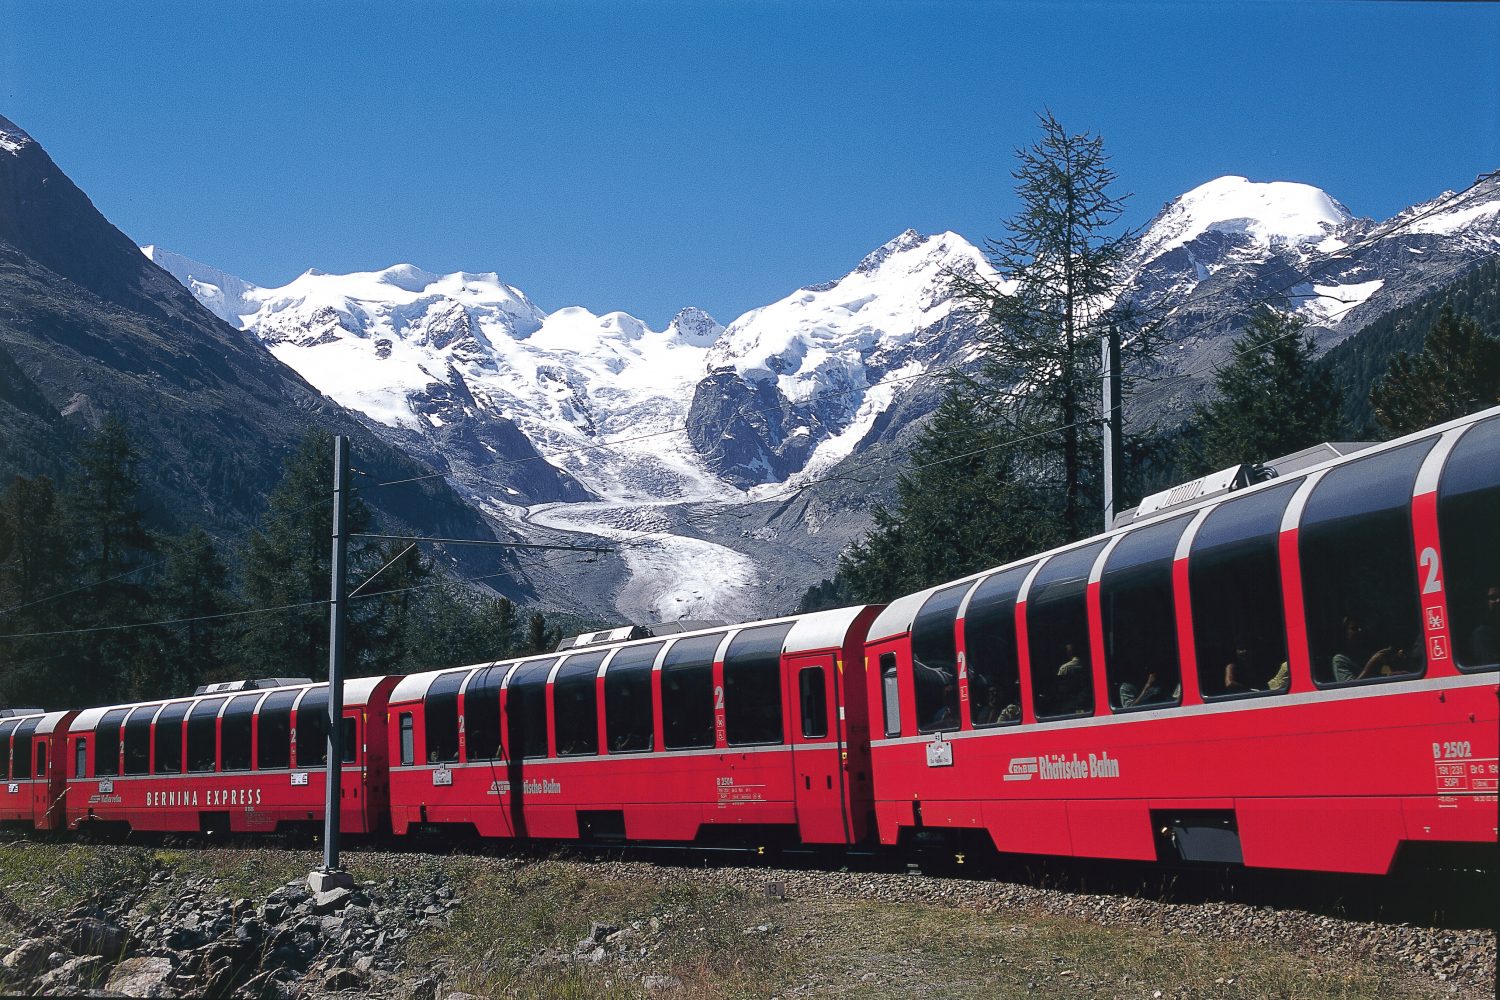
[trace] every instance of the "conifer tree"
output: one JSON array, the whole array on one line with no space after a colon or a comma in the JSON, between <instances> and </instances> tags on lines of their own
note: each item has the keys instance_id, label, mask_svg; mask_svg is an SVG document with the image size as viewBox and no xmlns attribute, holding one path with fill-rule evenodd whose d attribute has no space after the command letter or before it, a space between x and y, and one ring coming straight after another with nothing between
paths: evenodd
<instances>
[{"instance_id":1,"label":"conifer tree","mask_svg":"<svg viewBox=\"0 0 1500 1000\"><path fill-rule=\"evenodd\" d=\"M1411 356L1403 352L1394 356L1384 378L1373 387L1370 396L1376 421L1389 437L1404 435L1500 403L1500 338L1486 333L1473 318L1457 316L1450 305L1445 304L1426 336L1421 353Z\"/></svg>"},{"instance_id":2,"label":"conifer tree","mask_svg":"<svg viewBox=\"0 0 1500 1000\"><path fill-rule=\"evenodd\" d=\"M229 573L211 537L201 526L194 526L186 535L164 538L161 545L165 558L163 569L152 590L154 612L162 620L197 619L226 614L240 607L229 590ZM159 656L135 678L133 696L143 699L187 694L204 681L232 679L236 660L237 620L188 621L165 629L160 639Z\"/></svg>"},{"instance_id":3,"label":"conifer tree","mask_svg":"<svg viewBox=\"0 0 1500 1000\"><path fill-rule=\"evenodd\" d=\"M895 509L875 508L875 528L848 549L840 560L840 580L849 595L860 600L881 601L1026 555L1055 540L1054 528L1039 492L1017 474L1017 458L996 429L979 418L975 392L967 383L955 382L910 451L910 467L897 478Z\"/></svg>"},{"instance_id":4,"label":"conifer tree","mask_svg":"<svg viewBox=\"0 0 1500 1000\"><path fill-rule=\"evenodd\" d=\"M1303 319L1268 308L1258 309L1233 347L1233 360L1215 376L1215 400L1197 410L1199 457L1194 464L1200 473L1242 464L1266 461L1340 436L1342 397L1328 369L1313 360L1314 346Z\"/></svg>"},{"instance_id":5,"label":"conifer tree","mask_svg":"<svg viewBox=\"0 0 1500 1000\"><path fill-rule=\"evenodd\" d=\"M46 476L16 479L0 493L0 634L24 635L68 629L80 604L74 595L65 594L77 585L75 552L53 482ZM50 707L65 704L73 692L67 667L75 655L75 639L64 637L0 639L0 699L11 705L24 704Z\"/></svg>"},{"instance_id":6,"label":"conifer tree","mask_svg":"<svg viewBox=\"0 0 1500 1000\"><path fill-rule=\"evenodd\" d=\"M1009 235L987 242L986 254L1003 281L994 283L977 274L953 275L954 287L980 328L985 356L985 399L992 401L995 417L1014 437L1027 441L1028 475L1053 493L1064 538L1077 539L1093 531L1101 501L1100 389L1104 338L1113 330L1121 339L1124 364L1136 367L1155 351L1155 339L1137 321L1128 304L1115 302L1120 285L1120 268L1133 242L1134 233L1113 231L1126 201L1110 192L1116 178L1097 135L1069 133L1048 111L1040 116L1042 140L1015 152L1020 163L1013 172L1022 209L1008 222Z\"/></svg>"},{"instance_id":7,"label":"conifer tree","mask_svg":"<svg viewBox=\"0 0 1500 1000\"><path fill-rule=\"evenodd\" d=\"M326 601L330 593L332 518L332 436L317 430L306 435L286 464L282 480L270 496L260 528L251 537L243 560L244 594L251 607L276 607ZM328 606L322 602L281 612L246 617L243 650L246 676L318 676L327 672ZM350 532L366 531L372 519L367 506L354 494L347 503L347 527ZM358 650L365 648L366 635L358 610L351 613L346 639L351 661L357 662ZM363 556L366 546L351 546L351 578L366 562ZM351 608L361 609L360 602L351 602Z\"/></svg>"}]
</instances>

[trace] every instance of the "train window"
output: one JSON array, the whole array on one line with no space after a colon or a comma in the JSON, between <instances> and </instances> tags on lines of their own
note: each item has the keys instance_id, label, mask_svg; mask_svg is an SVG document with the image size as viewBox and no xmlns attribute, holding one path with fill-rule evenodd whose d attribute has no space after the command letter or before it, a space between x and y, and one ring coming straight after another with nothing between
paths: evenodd
<instances>
[{"instance_id":1,"label":"train window","mask_svg":"<svg viewBox=\"0 0 1500 1000\"><path fill-rule=\"evenodd\" d=\"M358 757L359 745L356 719L346 715L342 721L340 755L341 762L345 764L355 763Z\"/></svg>"},{"instance_id":2,"label":"train window","mask_svg":"<svg viewBox=\"0 0 1500 1000\"><path fill-rule=\"evenodd\" d=\"M400 748L400 765L408 766L413 765L415 758L414 725L412 712L400 713L399 720Z\"/></svg>"},{"instance_id":3,"label":"train window","mask_svg":"<svg viewBox=\"0 0 1500 1000\"><path fill-rule=\"evenodd\" d=\"M792 626L788 623L742 630L731 641L724 659L724 699L726 740L729 745L765 745L785 742L781 682L781 655L785 639Z\"/></svg>"},{"instance_id":4,"label":"train window","mask_svg":"<svg viewBox=\"0 0 1500 1000\"><path fill-rule=\"evenodd\" d=\"M467 669L443 673L432 681L423 700L426 748L426 759L428 763L445 763L458 761L458 693L468 673Z\"/></svg>"},{"instance_id":5,"label":"train window","mask_svg":"<svg viewBox=\"0 0 1500 1000\"><path fill-rule=\"evenodd\" d=\"M547 680L556 659L550 659L520 666L512 678L507 688L506 715L509 747L512 757L531 758L546 758L548 754L546 691Z\"/></svg>"},{"instance_id":6,"label":"train window","mask_svg":"<svg viewBox=\"0 0 1500 1000\"><path fill-rule=\"evenodd\" d=\"M554 721L558 756L580 756L598 753L598 734L597 675L606 653L602 651L570 656L560 669L553 685Z\"/></svg>"},{"instance_id":7,"label":"train window","mask_svg":"<svg viewBox=\"0 0 1500 1000\"><path fill-rule=\"evenodd\" d=\"M296 761L298 769L324 767L328 764L328 748L329 708L327 686L308 689L295 709L295 731Z\"/></svg>"},{"instance_id":8,"label":"train window","mask_svg":"<svg viewBox=\"0 0 1500 1000\"><path fill-rule=\"evenodd\" d=\"M1118 543L1108 557L1101 578L1101 626L1103 634L1107 685L1111 707L1115 710L1176 705L1181 701L1181 677L1173 584L1173 568L1177 544L1189 518L1183 517L1131 531Z\"/></svg>"},{"instance_id":9,"label":"train window","mask_svg":"<svg viewBox=\"0 0 1500 1000\"><path fill-rule=\"evenodd\" d=\"M258 770L287 769L290 765L291 710L299 691L277 691L268 696L257 714L257 740L256 765Z\"/></svg>"},{"instance_id":10,"label":"train window","mask_svg":"<svg viewBox=\"0 0 1500 1000\"><path fill-rule=\"evenodd\" d=\"M47 749L48 745L45 739L37 739L35 743L35 778L46 778L47 758Z\"/></svg>"},{"instance_id":11,"label":"train window","mask_svg":"<svg viewBox=\"0 0 1500 1000\"><path fill-rule=\"evenodd\" d=\"M21 722L14 733L10 760L10 773L13 780L20 780L28 778L32 753L33 734L40 719L32 718Z\"/></svg>"},{"instance_id":12,"label":"train window","mask_svg":"<svg viewBox=\"0 0 1500 1000\"><path fill-rule=\"evenodd\" d=\"M8 761L11 751L11 742L13 733L19 723L16 719L0 720L0 754ZM7 774L13 776L13 771Z\"/></svg>"},{"instance_id":13,"label":"train window","mask_svg":"<svg viewBox=\"0 0 1500 1000\"><path fill-rule=\"evenodd\" d=\"M251 736L255 705L263 695L258 693L238 696L230 701L223 714L221 725L221 769L225 771L248 771L251 767L252 755Z\"/></svg>"},{"instance_id":14,"label":"train window","mask_svg":"<svg viewBox=\"0 0 1500 1000\"><path fill-rule=\"evenodd\" d=\"M1049 558L1034 579L1027 600L1026 611L1034 709L1038 719L1092 715L1094 707L1088 616L1085 597L1089 573L1104 543L1095 543Z\"/></svg>"},{"instance_id":15,"label":"train window","mask_svg":"<svg viewBox=\"0 0 1500 1000\"><path fill-rule=\"evenodd\" d=\"M190 710L187 722L187 770L193 772L213 772L217 766L217 717L227 698L214 698L201 701Z\"/></svg>"},{"instance_id":16,"label":"train window","mask_svg":"<svg viewBox=\"0 0 1500 1000\"><path fill-rule=\"evenodd\" d=\"M154 774L177 774L183 771L183 722L191 705L187 702L167 703L156 719L154 737L155 753Z\"/></svg>"},{"instance_id":17,"label":"train window","mask_svg":"<svg viewBox=\"0 0 1500 1000\"><path fill-rule=\"evenodd\" d=\"M1279 551L1281 525L1286 506L1300 484L1294 481L1222 503L1205 518L1193 540L1189 557L1189 585L1199 686L1204 698L1244 696L1253 693L1285 693L1289 688L1288 658Z\"/></svg>"},{"instance_id":18,"label":"train window","mask_svg":"<svg viewBox=\"0 0 1500 1000\"><path fill-rule=\"evenodd\" d=\"M799 687L801 718L801 735L807 739L821 739L828 735L826 672L822 666L804 667L799 673Z\"/></svg>"},{"instance_id":19,"label":"train window","mask_svg":"<svg viewBox=\"0 0 1500 1000\"><path fill-rule=\"evenodd\" d=\"M509 665L499 664L482 668L469 682L464 691L464 723L465 745L468 760L493 760L502 757L500 734L500 689Z\"/></svg>"},{"instance_id":20,"label":"train window","mask_svg":"<svg viewBox=\"0 0 1500 1000\"><path fill-rule=\"evenodd\" d=\"M150 773L151 726L159 705L140 706L131 712L124 725L124 773L128 775L142 775Z\"/></svg>"},{"instance_id":21,"label":"train window","mask_svg":"<svg viewBox=\"0 0 1500 1000\"><path fill-rule=\"evenodd\" d=\"M610 753L651 751L654 747L654 727L652 697L652 666L662 647L662 642L625 648L616 653L606 669L605 691L606 733Z\"/></svg>"},{"instance_id":22,"label":"train window","mask_svg":"<svg viewBox=\"0 0 1500 1000\"><path fill-rule=\"evenodd\" d=\"M87 744L85 740L81 738L75 741L75 749L74 776L80 778L87 777Z\"/></svg>"},{"instance_id":23,"label":"train window","mask_svg":"<svg viewBox=\"0 0 1500 1000\"><path fill-rule=\"evenodd\" d=\"M882 653L879 659L884 718L884 732L887 737L897 737L901 734L900 700L899 683L896 657L894 653Z\"/></svg>"},{"instance_id":24,"label":"train window","mask_svg":"<svg viewBox=\"0 0 1500 1000\"><path fill-rule=\"evenodd\" d=\"M676 640L667 651L661 674L664 748L669 749L709 748L714 745L714 721L715 703L713 677L713 661L723 635L709 635Z\"/></svg>"},{"instance_id":25,"label":"train window","mask_svg":"<svg viewBox=\"0 0 1500 1000\"><path fill-rule=\"evenodd\" d=\"M1021 719L1018 657L1015 622L1015 603L1019 589L1031 567L1020 566L989 577L978 586L970 600L963 622L966 666L970 696L971 722L976 727L1018 723Z\"/></svg>"},{"instance_id":26,"label":"train window","mask_svg":"<svg viewBox=\"0 0 1500 1000\"><path fill-rule=\"evenodd\" d=\"M957 653L955 626L957 610L971 584L965 583L938 590L925 601L915 619L911 631L912 668L917 728L919 732L932 732L944 729L953 730L959 728L959 703L957 681Z\"/></svg>"},{"instance_id":27,"label":"train window","mask_svg":"<svg viewBox=\"0 0 1500 1000\"><path fill-rule=\"evenodd\" d=\"M94 775L117 775L119 771L119 758L121 747L120 730L128 711L127 709L116 709L105 713L95 730Z\"/></svg>"},{"instance_id":28,"label":"train window","mask_svg":"<svg viewBox=\"0 0 1500 1000\"><path fill-rule=\"evenodd\" d=\"M1494 669L1500 665L1500 515L1500 418L1490 418L1471 427L1459 440L1447 460L1439 485L1438 506L1443 567L1454 654L1461 670ZM1428 566L1419 567L1425 576Z\"/></svg>"},{"instance_id":29,"label":"train window","mask_svg":"<svg viewBox=\"0 0 1500 1000\"><path fill-rule=\"evenodd\" d=\"M1409 677L1425 670L1425 651L1410 514L1411 497L1419 467L1435 440L1427 439L1333 469L1312 489L1298 533L1308 635L1314 681L1321 686Z\"/></svg>"}]
</instances>

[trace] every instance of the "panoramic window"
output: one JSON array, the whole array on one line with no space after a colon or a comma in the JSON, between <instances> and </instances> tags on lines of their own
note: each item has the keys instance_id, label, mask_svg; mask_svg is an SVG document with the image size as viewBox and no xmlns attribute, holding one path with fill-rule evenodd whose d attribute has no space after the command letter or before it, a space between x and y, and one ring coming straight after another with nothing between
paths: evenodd
<instances>
[{"instance_id":1,"label":"panoramic window","mask_svg":"<svg viewBox=\"0 0 1500 1000\"><path fill-rule=\"evenodd\" d=\"M1494 669L1500 665L1500 417L1479 422L1464 433L1446 461L1439 486L1438 507L1442 548L1443 570L1454 655L1461 670ZM1429 567L1419 566L1424 582Z\"/></svg>"},{"instance_id":2,"label":"panoramic window","mask_svg":"<svg viewBox=\"0 0 1500 1000\"><path fill-rule=\"evenodd\" d=\"M269 695L258 713L257 766L258 770L284 769L290 766L291 709L298 695L298 691L276 691Z\"/></svg>"},{"instance_id":3,"label":"panoramic window","mask_svg":"<svg viewBox=\"0 0 1500 1000\"><path fill-rule=\"evenodd\" d=\"M1181 701L1181 676L1173 579L1176 546L1190 518L1183 517L1131 531L1116 545L1106 561L1100 586L1101 612L1107 683L1111 707L1116 710L1174 705Z\"/></svg>"},{"instance_id":4,"label":"panoramic window","mask_svg":"<svg viewBox=\"0 0 1500 1000\"><path fill-rule=\"evenodd\" d=\"M727 743L731 745L777 744L784 741L781 684L781 657L784 641L792 626L788 624L742 630L731 640L724 662L725 716Z\"/></svg>"},{"instance_id":5,"label":"panoramic window","mask_svg":"<svg viewBox=\"0 0 1500 1000\"><path fill-rule=\"evenodd\" d=\"M19 723L16 719L0 720L0 751L8 759L12 753L12 736ZM8 773L13 776L13 770Z\"/></svg>"},{"instance_id":6,"label":"panoramic window","mask_svg":"<svg viewBox=\"0 0 1500 1000\"><path fill-rule=\"evenodd\" d=\"M1189 555L1189 585L1198 676L1202 695L1207 699L1288 692L1290 682L1279 548L1280 529L1287 505L1300 484L1294 481L1221 503L1205 519L1194 538Z\"/></svg>"},{"instance_id":7,"label":"panoramic window","mask_svg":"<svg viewBox=\"0 0 1500 1000\"><path fill-rule=\"evenodd\" d=\"M1021 720L1020 671L1016 632L1016 597L1031 565L1013 568L985 579L975 591L965 612L964 622L965 654L970 696L971 722L977 727L1017 723Z\"/></svg>"},{"instance_id":8,"label":"panoramic window","mask_svg":"<svg viewBox=\"0 0 1500 1000\"><path fill-rule=\"evenodd\" d=\"M558 756L579 756L597 754L598 748L597 676L599 667L607 654L600 651L570 656L563 664L553 684L554 723Z\"/></svg>"},{"instance_id":9,"label":"panoramic window","mask_svg":"<svg viewBox=\"0 0 1500 1000\"><path fill-rule=\"evenodd\" d=\"M652 667L664 643L651 644L624 648L617 651L606 669L605 688L606 731L609 753L621 753L651 751L654 746L654 723L652 697Z\"/></svg>"},{"instance_id":10,"label":"panoramic window","mask_svg":"<svg viewBox=\"0 0 1500 1000\"><path fill-rule=\"evenodd\" d=\"M160 706L156 705L136 707L125 721L124 734L124 773L128 775L144 775L150 772L151 733L152 720Z\"/></svg>"},{"instance_id":11,"label":"panoramic window","mask_svg":"<svg viewBox=\"0 0 1500 1000\"><path fill-rule=\"evenodd\" d=\"M445 763L458 761L458 693L469 671L457 670L441 674L431 682L423 700L426 747L426 762L431 763Z\"/></svg>"},{"instance_id":12,"label":"panoramic window","mask_svg":"<svg viewBox=\"0 0 1500 1000\"><path fill-rule=\"evenodd\" d=\"M1425 670L1425 643L1409 508L1417 471L1434 442L1429 439L1335 468L1318 483L1307 502L1299 532L1299 548L1313 678L1321 686L1411 677Z\"/></svg>"},{"instance_id":13,"label":"panoramic window","mask_svg":"<svg viewBox=\"0 0 1500 1000\"><path fill-rule=\"evenodd\" d=\"M190 711L187 723L187 770L194 772L213 772L217 766L217 731L218 713L226 702L226 698L213 698L198 702Z\"/></svg>"},{"instance_id":14,"label":"panoramic window","mask_svg":"<svg viewBox=\"0 0 1500 1000\"><path fill-rule=\"evenodd\" d=\"M955 626L957 610L972 584L964 583L938 590L926 599L914 620L911 633L912 671L918 732L932 732L959 729L959 707Z\"/></svg>"},{"instance_id":15,"label":"panoramic window","mask_svg":"<svg viewBox=\"0 0 1500 1000\"><path fill-rule=\"evenodd\" d=\"M186 702L173 702L166 705L155 720L154 746L155 761L154 774L174 774L183 772L183 722L192 703Z\"/></svg>"},{"instance_id":16,"label":"panoramic window","mask_svg":"<svg viewBox=\"0 0 1500 1000\"><path fill-rule=\"evenodd\" d=\"M1050 558L1039 571L1028 594L1026 609L1034 709L1038 719L1092 715L1094 710L1093 667L1091 663L1089 625L1085 596L1089 573L1105 543L1098 542Z\"/></svg>"},{"instance_id":17,"label":"panoramic window","mask_svg":"<svg viewBox=\"0 0 1500 1000\"><path fill-rule=\"evenodd\" d=\"M667 651L661 673L664 743L666 749L708 748L714 746L714 712L713 669L714 656L723 636L718 634L676 640Z\"/></svg>"},{"instance_id":18,"label":"panoramic window","mask_svg":"<svg viewBox=\"0 0 1500 1000\"><path fill-rule=\"evenodd\" d=\"M544 758L548 756L546 693L547 679L557 659L550 659L520 666L512 677L507 690L506 711L510 753L524 758Z\"/></svg>"},{"instance_id":19,"label":"panoramic window","mask_svg":"<svg viewBox=\"0 0 1500 1000\"><path fill-rule=\"evenodd\" d=\"M820 739L828 736L828 700L826 690L826 672L822 666L804 667L799 673L799 689L801 716L801 732L804 739Z\"/></svg>"},{"instance_id":20,"label":"panoramic window","mask_svg":"<svg viewBox=\"0 0 1500 1000\"><path fill-rule=\"evenodd\" d=\"M32 754L33 734L40 720L35 717L22 721L15 731L10 754L10 773L13 780L23 780L28 778L30 774Z\"/></svg>"},{"instance_id":21,"label":"panoramic window","mask_svg":"<svg viewBox=\"0 0 1500 1000\"><path fill-rule=\"evenodd\" d=\"M328 729L329 723L327 686L323 685L308 690L296 707L295 714L295 737L297 765L298 769L326 767L328 760Z\"/></svg>"},{"instance_id":22,"label":"panoramic window","mask_svg":"<svg viewBox=\"0 0 1500 1000\"><path fill-rule=\"evenodd\" d=\"M117 775L119 771L119 758L121 750L121 727L127 714L128 709L116 709L105 713L95 730L94 771L95 775Z\"/></svg>"},{"instance_id":23,"label":"panoramic window","mask_svg":"<svg viewBox=\"0 0 1500 1000\"><path fill-rule=\"evenodd\" d=\"M500 689L511 664L496 664L481 669L469 681L463 695L465 746L468 760L495 760L503 756L500 734Z\"/></svg>"},{"instance_id":24,"label":"panoramic window","mask_svg":"<svg viewBox=\"0 0 1500 1000\"><path fill-rule=\"evenodd\" d=\"M255 707L262 695L257 693L237 696L230 701L221 719L221 770L226 771L250 771L252 758L252 729Z\"/></svg>"}]
</instances>

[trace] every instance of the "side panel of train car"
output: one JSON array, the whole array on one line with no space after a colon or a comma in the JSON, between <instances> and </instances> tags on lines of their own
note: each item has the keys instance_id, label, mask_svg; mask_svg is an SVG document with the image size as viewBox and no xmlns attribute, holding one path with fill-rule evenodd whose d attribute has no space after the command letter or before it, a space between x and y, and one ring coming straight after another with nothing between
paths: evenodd
<instances>
[{"instance_id":1,"label":"side panel of train car","mask_svg":"<svg viewBox=\"0 0 1500 1000\"><path fill-rule=\"evenodd\" d=\"M1384 874L1405 842L1495 843L1497 824L1497 662L1500 658L1500 410L1288 478L1270 482L977 577L893 602L872 627L867 654L877 808L880 840L891 844L916 827L984 831L1002 851L1149 860L1165 855L1270 867Z\"/></svg>"},{"instance_id":2,"label":"side panel of train car","mask_svg":"<svg viewBox=\"0 0 1500 1000\"><path fill-rule=\"evenodd\" d=\"M61 829L64 825L65 780L57 733L77 713L69 712L43 713L0 721L0 778L4 779L3 793L0 797L0 823L39 829Z\"/></svg>"},{"instance_id":3,"label":"side panel of train car","mask_svg":"<svg viewBox=\"0 0 1500 1000\"><path fill-rule=\"evenodd\" d=\"M265 831L321 823L324 814L327 754L327 685L303 685L92 709L75 717L67 731L68 823L72 828L91 822L122 824L136 831ZM360 678L345 682L341 829L354 834L382 831L388 816L385 717L386 701L398 678Z\"/></svg>"},{"instance_id":4,"label":"side panel of train car","mask_svg":"<svg viewBox=\"0 0 1500 1000\"><path fill-rule=\"evenodd\" d=\"M561 655L408 676L392 694L389 723L392 825L398 835L415 825L470 824L485 837L585 838L684 842L726 827L782 828L806 843L851 844L866 836L870 803L864 692L857 659L875 608L852 609L576 651Z\"/></svg>"}]
</instances>

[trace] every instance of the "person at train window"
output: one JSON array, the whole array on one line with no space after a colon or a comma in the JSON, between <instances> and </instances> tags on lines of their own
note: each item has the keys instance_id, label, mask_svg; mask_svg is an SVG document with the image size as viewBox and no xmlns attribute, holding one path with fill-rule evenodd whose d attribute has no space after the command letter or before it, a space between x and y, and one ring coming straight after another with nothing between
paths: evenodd
<instances>
[{"instance_id":1,"label":"person at train window","mask_svg":"<svg viewBox=\"0 0 1500 1000\"><path fill-rule=\"evenodd\" d=\"M944 672L938 672L943 675L942 701L941 706L933 716L929 727L958 726L958 720L954 707L957 703L957 692L956 681Z\"/></svg>"},{"instance_id":2,"label":"person at train window","mask_svg":"<svg viewBox=\"0 0 1500 1000\"><path fill-rule=\"evenodd\" d=\"M1020 718L1020 705L1014 702L1011 702L1002 708L998 717L999 721L1004 722L1014 721Z\"/></svg>"},{"instance_id":3,"label":"person at train window","mask_svg":"<svg viewBox=\"0 0 1500 1000\"><path fill-rule=\"evenodd\" d=\"M1064 642L1064 654L1067 658L1058 668L1056 674L1058 681L1055 692L1057 714L1077 714L1087 710L1087 668L1073 641Z\"/></svg>"},{"instance_id":4,"label":"person at train window","mask_svg":"<svg viewBox=\"0 0 1500 1000\"><path fill-rule=\"evenodd\" d=\"M1238 659L1226 665L1225 669L1223 693L1227 695L1248 693L1257 690L1246 683L1246 679Z\"/></svg>"},{"instance_id":5,"label":"person at train window","mask_svg":"<svg viewBox=\"0 0 1500 1000\"><path fill-rule=\"evenodd\" d=\"M1370 652L1366 632L1362 624L1354 616L1345 616L1341 621L1343 640L1340 650L1335 652L1331 660L1331 670L1335 683L1344 683L1363 680L1373 676L1385 676L1406 671L1403 653L1394 646L1389 646Z\"/></svg>"},{"instance_id":6,"label":"person at train window","mask_svg":"<svg viewBox=\"0 0 1500 1000\"><path fill-rule=\"evenodd\" d=\"M1155 671L1150 671L1147 675L1139 691L1131 702L1122 701L1122 705L1129 707L1154 704L1168 700L1166 692Z\"/></svg>"},{"instance_id":7,"label":"person at train window","mask_svg":"<svg viewBox=\"0 0 1500 1000\"><path fill-rule=\"evenodd\" d=\"M1470 643L1473 660L1473 665L1488 665L1500 662L1500 585L1491 584L1487 589L1485 614L1482 623L1473 630Z\"/></svg>"},{"instance_id":8,"label":"person at train window","mask_svg":"<svg viewBox=\"0 0 1500 1000\"><path fill-rule=\"evenodd\" d=\"M994 685L988 683L974 703L971 711L973 724L977 726L992 724L999 720L1001 710L999 689ZM971 678L971 687L976 683Z\"/></svg>"}]
</instances>

